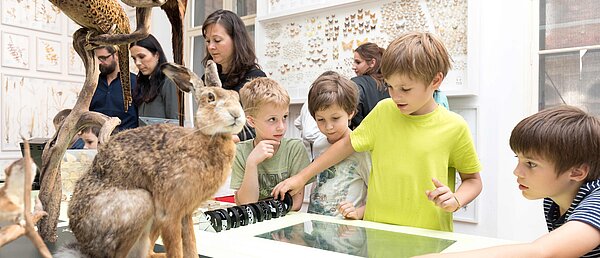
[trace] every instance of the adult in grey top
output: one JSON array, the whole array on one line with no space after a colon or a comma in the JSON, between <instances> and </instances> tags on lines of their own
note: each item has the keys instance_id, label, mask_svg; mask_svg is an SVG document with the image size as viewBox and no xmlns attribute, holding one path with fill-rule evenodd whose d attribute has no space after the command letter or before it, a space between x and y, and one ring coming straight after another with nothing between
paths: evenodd
<instances>
[{"instance_id":1,"label":"adult in grey top","mask_svg":"<svg viewBox=\"0 0 600 258\"><path fill-rule=\"evenodd\" d=\"M161 65L168 61L160 44L151 33L147 38L132 43L130 47L131 55L139 71L137 78L137 86L133 95L134 103L137 107L139 116L164 118L173 119L178 119L178 111L177 88L173 81L166 77L160 69Z\"/></svg>"}]
</instances>

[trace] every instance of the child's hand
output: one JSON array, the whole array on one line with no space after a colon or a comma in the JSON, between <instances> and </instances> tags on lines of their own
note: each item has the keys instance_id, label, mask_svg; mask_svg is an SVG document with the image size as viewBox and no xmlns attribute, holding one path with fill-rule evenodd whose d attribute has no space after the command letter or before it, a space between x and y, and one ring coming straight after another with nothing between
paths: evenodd
<instances>
[{"instance_id":1,"label":"child's hand","mask_svg":"<svg viewBox=\"0 0 600 258\"><path fill-rule=\"evenodd\" d=\"M437 206L448 212L453 212L459 209L459 204L451 191L448 186L443 185L438 179L433 178L432 181L436 188L432 191L426 190L426 194L429 200L434 202Z\"/></svg>"},{"instance_id":2,"label":"child's hand","mask_svg":"<svg viewBox=\"0 0 600 258\"><path fill-rule=\"evenodd\" d=\"M338 205L338 210L343 216L346 219L358 220L361 219L354 205L350 202L344 201Z\"/></svg>"},{"instance_id":3,"label":"child's hand","mask_svg":"<svg viewBox=\"0 0 600 258\"><path fill-rule=\"evenodd\" d=\"M357 228L353 226L348 225L338 224L339 225L338 229L337 233L338 232L337 236L340 238L347 238L351 237L357 233Z\"/></svg>"},{"instance_id":4,"label":"child's hand","mask_svg":"<svg viewBox=\"0 0 600 258\"><path fill-rule=\"evenodd\" d=\"M286 179L275 186L271 194L275 199L279 199L283 200L286 192L289 192L291 196L293 196L297 194L300 190L304 190L304 185L307 181L303 181L299 175L296 175Z\"/></svg>"},{"instance_id":5,"label":"child's hand","mask_svg":"<svg viewBox=\"0 0 600 258\"><path fill-rule=\"evenodd\" d=\"M273 156L275 152L275 148L280 144L280 142L273 140L262 140L257 144L249 155L248 157L248 161L250 161L256 165Z\"/></svg>"}]
</instances>

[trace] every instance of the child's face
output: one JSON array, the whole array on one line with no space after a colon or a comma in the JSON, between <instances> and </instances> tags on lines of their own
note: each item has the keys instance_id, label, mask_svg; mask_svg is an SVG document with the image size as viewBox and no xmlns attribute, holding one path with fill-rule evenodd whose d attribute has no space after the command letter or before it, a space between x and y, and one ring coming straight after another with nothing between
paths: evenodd
<instances>
[{"instance_id":1,"label":"child's face","mask_svg":"<svg viewBox=\"0 0 600 258\"><path fill-rule=\"evenodd\" d=\"M348 122L352 114L349 114L338 105L336 104L321 110L315 112L315 119L317 123L319 129L327 138L328 142L332 144L336 142L340 139L349 131Z\"/></svg>"},{"instance_id":2,"label":"child's face","mask_svg":"<svg viewBox=\"0 0 600 258\"><path fill-rule=\"evenodd\" d=\"M97 149L98 141L98 139L96 135L92 132L83 132L85 133L81 133L80 137L81 137L85 144L84 147L84 149Z\"/></svg>"},{"instance_id":3,"label":"child's face","mask_svg":"<svg viewBox=\"0 0 600 258\"><path fill-rule=\"evenodd\" d=\"M437 106L433 98L433 92L438 89L443 77L441 73L436 76L428 86L419 80L409 78L409 76L398 73L395 73L385 80L389 85L388 90L391 97L394 101L401 112L407 115L423 115L432 112Z\"/></svg>"},{"instance_id":4,"label":"child's face","mask_svg":"<svg viewBox=\"0 0 600 258\"><path fill-rule=\"evenodd\" d=\"M286 132L287 128L287 120L289 113L289 105L278 105L271 103L267 103L259 108L255 115L256 116L248 116L248 121L256 130L256 137L258 141L267 140L273 140L280 141Z\"/></svg>"},{"instance_id":5,"label":"child's face","mask_svg":"<svg viewBox=\"0 0 600 258\"><path fill-rule=\"evenodd\" d=\"M517 153L518 163L513 173L517 178L518 187L524 197L531 200L549 197L555 200L561 199L562 195L571 194L569 190L574 182L570 177L570 173L568 172L563 173L557 177L556 174L555 165L551 162L539 157L527 155L521 153Z\"/></svg>"}]
</instances>

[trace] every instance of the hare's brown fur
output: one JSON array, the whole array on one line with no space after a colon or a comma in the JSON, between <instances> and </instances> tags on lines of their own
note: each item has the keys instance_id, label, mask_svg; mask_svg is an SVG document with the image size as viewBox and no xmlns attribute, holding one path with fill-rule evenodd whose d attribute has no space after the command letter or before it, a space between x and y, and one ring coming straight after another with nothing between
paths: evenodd
<instances>
[{"instance_id":1,"label":"hare's brown fur","mask_svg":"<svg viewBox=\"0 0 600 258\"><path fill-rule=\"evenodd\" d=\"M146 256L160 234L169 257L186 257L197 254L192 226L191 215L202 202L210 198L224 182L230 171L235 149L231 134L239 132L245 121L236 93L215 87L206 87L196 91L199 106L196 116L196 128L185 128L169 124L162 124L137 128L119 133L100 148L89 171L77 182L68 211L70 226L80 245L80 249L84 254L94 257Z\"/></svg>"}]
</instances>

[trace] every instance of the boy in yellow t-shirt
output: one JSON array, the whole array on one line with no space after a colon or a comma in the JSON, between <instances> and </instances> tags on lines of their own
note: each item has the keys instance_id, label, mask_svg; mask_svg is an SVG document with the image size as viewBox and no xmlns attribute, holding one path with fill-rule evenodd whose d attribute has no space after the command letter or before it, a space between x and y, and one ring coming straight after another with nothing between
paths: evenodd
<instances>
[{"instance_id":1,"label":"boy in yellow t-shirt","mask_svg":"<svg viewBox=\"0 0 600 258\"><path fill-rule=\"evenodd\" d=\"M280 199L288 190L293 194L301 190L305 182L321 171L355 152L369 151L372 159L372 167L368 187L368 199L365 211L364 219L384 223L447 231L453 231L452 213L473 200L481 191L482 185L479 173L481 168L467 124L462 117L437 105L433 98L433 92L438 89L451 66L449 56L443 43L431 33L411 32L401 36L389 45L382 58L382 70L391 98L381 101L352 133L335 143L322 155L301 172L277 185L271 193ZM455 171L459 171L462 183L458 190L454 191Z\"/></svg>"}]
</instances>

